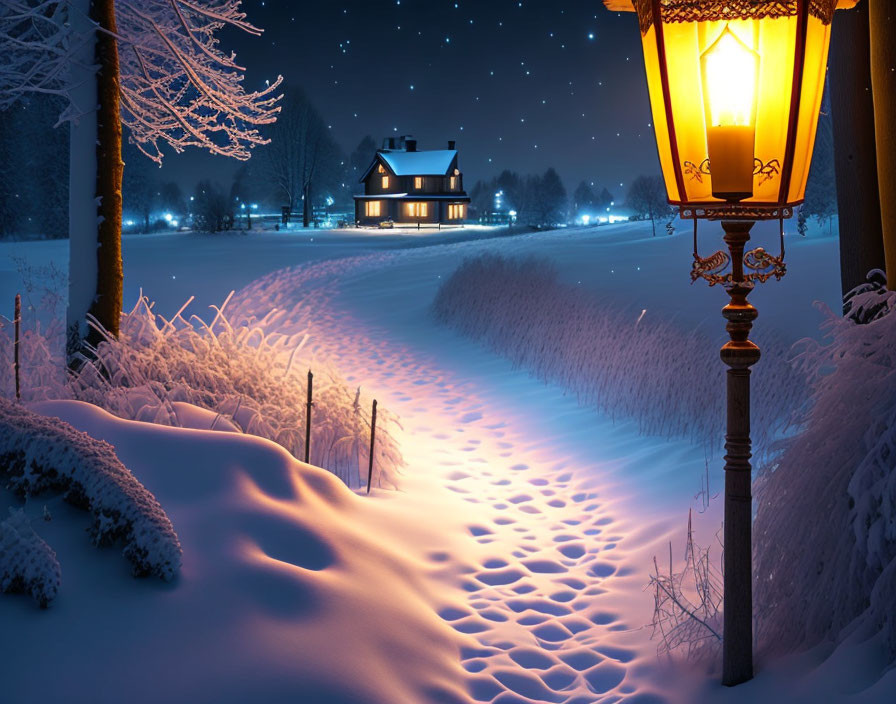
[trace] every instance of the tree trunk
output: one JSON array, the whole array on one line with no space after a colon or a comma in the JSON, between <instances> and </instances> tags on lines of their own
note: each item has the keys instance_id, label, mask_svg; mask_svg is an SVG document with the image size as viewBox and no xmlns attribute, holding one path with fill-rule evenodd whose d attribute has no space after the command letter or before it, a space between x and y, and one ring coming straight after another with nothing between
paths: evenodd
<instances>
[{"instance_id":1,"label":"tree trunk","mask_svg":"<svg viewBox=\"0 0 896 704\"><path fill-rule=\"evenodd\" d=\"M114 0L93 0L92 17L106 32L97 32L97 61L99 68L97 75L98 99L96 159L97 163L96 191L98 196L97 215L98 228L97 247L97 273L96 294L90 312L108 333L118 337L123 295L123 269L121 251L122 202L122 179L124 166L121 155L122 133L120 114L119 65L117 42L112 34L117 32Z\"/></svg>"},{"instance_id":2,"label":"tree trunk","mask_svg":"<svg viewBox=\"0 0 896 704\"><path fill-rule=\"evenodd\" d=\"M310 183L305 186L303 193L304 193L303 208L303 227L309 227L312 217L311 192L311 185Z\"/></svg>"},{"instance_id":3,"label":"tree trunk","mask_svg":"<svg viewBox=\"0 0 896 704\"><path fill-rule=\"evenodd\" d=\"M885 265L880 203L878 199L877 166L874 132L874 103L871 90L869 15L867 3L861 3L855 9L839 12L833 30L829 70L840 239L841 285L844 294L865 281L868 271Z\"/></svg>"},{"instance_id":4,"label":"tree trunk","mask_svg":"<svg viewBox=\"0 0 896 704\"><path fill-rule=\"evenodd\" d=\"M876 127L876 140L878 179L885 258L889 289L896 289L896 134L893 129L896 124L896 54L896 13L891 0L869 0L871 59L871 80L873 88L874 116Z\"/></svg>"},{"instance_id":5,"label":"tree trunk","mask_svg":"<svg viewBox=\"0 0 896 704\"><path fill-rule=\"evenodd\" d=\"M119 99L119 65L116 39L103 32L95 32L86 16L110 32L116 32L114 0L77 0L70 15L73 31L95 36L94 42L86 42L83 54L73 64L74 101L82 115L71 129L69 226L70 240L68 330L68 351L70 355L78 351L84 339L95 345L100 336L87 326L87 314L92 315L111 334L118 336L122 298L121 226L122 222L122 184L121 131ZM93 69L95 65L99 67L94 76Z\"/></svg>"},{"instance_id":6,"label":"tree trunk","mask_svg":"<svg viewBox=\"0 0 896 704\"><path fill-rule=\"evenodd\" d=\"M69 356L78 351L87 333L86 316L95 298L97 271L97 228L95 202L96 193L97 85L94 74L95 44L85 41L83 47L71 63L70 82L74 86L70 93L74 109L80 117L70 125L69 204L69 294L67 313L68 349ZM73 0L69 15L72 34L93 35L93 28L88 19L90 12L90 0Z\"/></svg>"}]
</instances>

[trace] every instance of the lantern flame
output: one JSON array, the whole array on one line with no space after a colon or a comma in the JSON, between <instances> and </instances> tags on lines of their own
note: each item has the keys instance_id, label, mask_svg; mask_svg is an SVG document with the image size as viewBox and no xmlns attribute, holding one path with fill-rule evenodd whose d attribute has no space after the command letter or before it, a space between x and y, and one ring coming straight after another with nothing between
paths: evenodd
<instances>
[{"instance_id":1,"label":"lantern flame","mask_svg":"<svg viewBox=\"0 0 896 704\"><path fill-rule=\"evenodd\" d=\"M704 54L703 60L705 95L711 126L750 126L754 123L757 74L757 55L740 41L727 25L718 39Z\"/></svg>"}]
</instances>

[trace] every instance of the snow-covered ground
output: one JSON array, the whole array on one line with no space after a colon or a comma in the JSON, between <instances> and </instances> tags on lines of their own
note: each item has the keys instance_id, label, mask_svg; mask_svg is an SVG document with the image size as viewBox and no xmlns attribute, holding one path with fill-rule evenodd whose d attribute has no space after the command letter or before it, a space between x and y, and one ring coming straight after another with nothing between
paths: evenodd
<instances>
[{"instance_id":1,"label":"snow-covered ground","mask_svg":"<svg viewBox=\"0 0 896 704\"><path fill-rule=\"evenodd\" d=\"M58 552L64 575L60 595L49 613L34 613L25 599L0 598L1 621L0 651L14 700L53 699L70 680L37 679L38 662L66 662L65 675L99 692L91 701L115 701L124 687L136 701L276 701L291 692L310 702L608 702L887 701L894 691L893 677L869 681L877 655L874 644L848 644L829 657L829 648L777 663L761 663L757 680L729 691L695 671L658 662L649 635L653 596L645 589L653 555L683 549L683 528L706 468L704 449L684 442L640 437L633 423L610 420L432 322L429 309L437 288L464 257L487 251L549 257L566 281L582 285L610 306L676 319L682 326L717 325L721 339L723 292L689 285L690 233L651 239L649 226L635 224L482 240L482 233L360 236L349 233L137 236L125 239L126 306L141 288L168 315L194 294L200 310L239 288L230 311L262 319L273 308L283 309L275 332L290 332L292 307L314 295L313 348L403 419L399 439L407 463L398 492L376 491L370 500L353 496L325 474L300 465L268 442L231 434L164 428L122 421L68 402L39 408L115 444L123 461L166 508L184 547L184 572L175 587L131 582L116 563L69 534L75 512L55 502L43 536ZM807 240L788 235L790 275L756 292L757 338L773 333L786 343L819 330L815 299L838 305L837 240L814 233ZM12 251L64 264L64 243L0 244L0 267ZM719 500L698 519L698 539L708 544L719 525ZM707 226L701 233L701 250L719 249L720 237ZM17 284L5 272L0 284L3 307ZM720 459L712 457L710 494L721 485ZM761 227L758 242L774 251L775 233Z\"/></svg>"},{"instance_id":2,"label":"snow-covered ground","mask_svg":"<svg viewBox=\"0 0 896 704\"><path fill-rule=\"evenodd\" d=\"M126 235L122 238L123 258L125 263L124 308L129 311L136 302L141 289L156 303L159 313L171 315L191 296L195 295L197 308L206 312L208 305L220 304L231 290L237 290L270 271L307 262L348 256L390 249L426 246L430 244L500 236L506 231L502 228L469 227L449 230L338 230L292 229L288 231L258 230L210 234L186 232ZM33 268L54 264L63 272L67 271L68 240L46 241L0 242L0 314L11 316L14 293L25 293L17 269L16 258L25 258Z\"/></svg>"}]
</instances>

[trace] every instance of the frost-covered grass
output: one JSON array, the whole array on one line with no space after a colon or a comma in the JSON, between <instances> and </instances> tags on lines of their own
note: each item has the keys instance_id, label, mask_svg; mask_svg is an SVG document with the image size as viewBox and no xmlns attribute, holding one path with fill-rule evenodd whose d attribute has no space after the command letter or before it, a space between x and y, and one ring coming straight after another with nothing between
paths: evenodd
<instances>
[{"instance_id":1,"label":"frost-covered grass","mask_svg":"<svg viewBox=\"0 0 896 704\"><path fill-rule=\"evenodd\" d=\"M171 320L155 314L149 300L142 296L133 310L122 316L120 338L106 337L77 372L68 372L55 350L54 340L27 326L21 345L23 398L27 400L75 399L92 403L120 417L180 427L176 404L187 403L216 413L207 429L233 428L274 441L302 460L305 453L307 372L312 369L314 377L310 463L328 469L353 489L366 482L370 442L370 400L343 381L333 369L306 350L307 333L265 335L281 314L275 310L262 320L228 317L224 303L210 323L185 313L188 303ZM375 484L392 487L402 459L388 428L393 421L386 409L378 409ZM8 372L0 376L0 396L13 397L11 323L0 317L0 363Z\"/></svg>"},{"instance_id":2,"label":"frost-covered grass","mask_svg":"<svg viewBox=\"0 0 896 704\"><path fill-rule=\"evenodd\" d=\"M695 544L692 529L692 516L689 511L684 561L679 570L675 570L671 541L669 545L668 568L660 566L654 555L654 571L650 578L649 589L654 593L654 616L651 624L652 638L658 641L657 655L671 658L679 654L690 660L707 662L716 659L721 649L723 625L722 621L723 579L710 548L703 548Z\"/></svg>"},{"instance_id":3,"label":"frost-covered grass","mask_svg":"<svg viewBox=\"0 0 896 704\"><path fill-rule=\"evenodd\" d=\"M761 643L769 649L788 648L814 644L824 639L838 640L853 631L865 634L881 631L890 655L896 658L896 614L892 608L896 585L896 355L896 313L890 313L862 326L828 311L826 342L804 341L797 362L811 378L811 404L800 419L804 430L786 447L773 470L759 483L759 502L755 525L757 632ZM887 295L867 294L884 301Z\"/></svg>"},{"instance_id":4,"label":"frost-covered grass","mask_svg":"<svg viewBox=\"0 0 896 704\"><path fill-rule=\"evenodd\" d=\"M581 404L597 407L613 417L634 418L643 434L693 439L717 450L724 436L725 369L718 356L719 342L695 329L684 331L672 321L646 316L643 312L613 309L579 288L562 283L548 260L533 258L511 259L488 253L466 260L440 287L433 306L436 319L483 343L544 380L561 385L576 394ZM801 403L806 393L804 376L791 369L781 345L770 345L753 377L752 408L755 452L759 455L770 448L776 436L788 427L788 409Z\"/></svg>"},{"instance_id":5,"label":"frost-covered grass","mask_svg":"<svg viewBox=\"0 0 896 704\"><path fill-rule=\"evenodd\" d=\"M0 592L27 593L43 608L47 608L57 595L61 579L61 569L55 553L46 542L39 537L33 529L29 520L22 510L10 510L10 516L0 524Z\"/></svg>"},{"instance_id":6,"label":"frost-covered grass","mask_svg":"<svg viewBox=\"0 0 896 704\"><path fill-rule=\"evenodd\" d=\"M171 522L155 498L118 459L111 446L75 429L64 422L33 413L17 403L0 398L0 473L6 480L7 488L21 496L32 496L48 491L65 492L66 500L89 511L95 519L89 531L95 544L106 545L124 542L123 553L137 576L156 575L166 580L173 579L181 565L181 547Z\"/></svg>"}]
</instances>

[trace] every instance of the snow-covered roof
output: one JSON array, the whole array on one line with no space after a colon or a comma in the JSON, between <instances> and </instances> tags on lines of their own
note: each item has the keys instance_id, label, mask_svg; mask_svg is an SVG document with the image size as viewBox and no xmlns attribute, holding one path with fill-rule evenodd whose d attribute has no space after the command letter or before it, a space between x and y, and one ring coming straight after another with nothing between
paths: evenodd
<instances>
[{"instance_id":1,"label":"snow-covered roof","mask_svg":"<svg viewBox=\"0 0 896 704\"><path fill-rule=\"evenodd\" d=\"M457 150L432 150L428 151L380 151L378 155L396 176L443 176L447 175L457 155Z\"/></svg>"},{"instance_id":2,"label":"snow-covered roof","mask_svg":"<svg viewBox=\"0 0 896 704\"><path fill-rule=\"evenodd\" d=\"M399 200L406 200L412 202L435 201L470 202L471 200L466 194L461 192L454 194L430 194L420 193L410 194L406 193L392 194L355 195L353 198L360 201L370 201L386 199Z\"/></svg>"},{"instance_id":3,"label":"snow-covered roof","mask_svg":"<svg viewBox=\"0 0 896 704\"><path fill-rule=\"evenodd\" d=\"M408 193L398 193L394 194L365 195L360 195L352 196L356 199L378 200L383 199L398 199L408 197Z\"/></svg>"}]
</instances>

